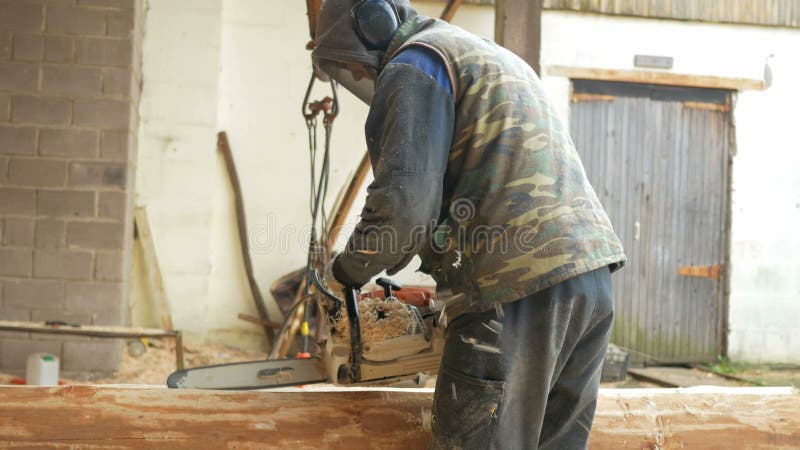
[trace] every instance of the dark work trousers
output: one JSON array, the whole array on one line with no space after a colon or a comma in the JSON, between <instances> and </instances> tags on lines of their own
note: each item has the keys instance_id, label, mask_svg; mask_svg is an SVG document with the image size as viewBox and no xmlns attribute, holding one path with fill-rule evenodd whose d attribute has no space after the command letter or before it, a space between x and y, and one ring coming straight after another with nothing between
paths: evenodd
<instances>
[{"instance_id":1,"label":"dark work trousers","mask_svg":"<svg viewBox=\"0 0 800 450\"><path fill-rule=\"evenodd\" d=\"M613 320L612 292L609 268L602 268L578 276L491 311L458 316L447 328L444 350L434 398L434 413L431 449L586 449L595 409L603 359L607 348Z\"/></svg>"}]
</instances>

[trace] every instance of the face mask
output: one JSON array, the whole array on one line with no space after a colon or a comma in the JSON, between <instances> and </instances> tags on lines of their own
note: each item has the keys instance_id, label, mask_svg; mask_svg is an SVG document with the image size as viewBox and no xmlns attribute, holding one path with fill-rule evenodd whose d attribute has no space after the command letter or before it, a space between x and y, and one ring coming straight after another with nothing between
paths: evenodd
<instances>
[{"instance_id":1,"label":"face mask","mask_svg":"<svg viewBox=\"0 0 800 450\"><path fill-rule=\"evenodd\" d=\"M333 79L365 103L370 106L375 90L375 84L374 77L370 71L364 66L359 64L347 64L329 60L319 60L316 65L318 70Z\"/></svg>"}]
</instances>

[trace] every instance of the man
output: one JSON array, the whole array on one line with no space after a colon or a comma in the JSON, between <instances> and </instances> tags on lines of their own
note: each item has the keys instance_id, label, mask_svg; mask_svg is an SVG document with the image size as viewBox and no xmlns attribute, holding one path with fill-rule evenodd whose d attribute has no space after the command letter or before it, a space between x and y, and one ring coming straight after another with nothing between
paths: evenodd
<instances>
[{"instance_id":1,"label":"man","mask_svg":"<svg viewBox=\"0 0 800 450\"><path fill-rule=\"evenodd\" d=\"M370 186L361 219L345 250L331 263L330 285L360 286L385 269L390 275L405 267L415 254L422 258L420 270L436 279L438 296L446 302L446 341L435 394L432 448L585 449L593 418L602 363L614 317L609 274L625 261L622 247L587 178L568 133L545 96L540 80L525 62L501 47L441 21L417 15L406 0L326 0L319 19L313 61L318 74L330 76L371 106L365 129L375 180Z\"/></svg>"}]
</instances>

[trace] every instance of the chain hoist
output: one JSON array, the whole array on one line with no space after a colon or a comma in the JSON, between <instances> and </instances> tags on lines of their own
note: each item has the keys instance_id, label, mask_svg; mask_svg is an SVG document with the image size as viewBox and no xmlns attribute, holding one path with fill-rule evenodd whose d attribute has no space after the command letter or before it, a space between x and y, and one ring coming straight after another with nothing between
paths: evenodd
<instances>
[{"instance_id":1,"label":"chain hoist","mask_svg":"<svg viewBox=\"0 0 800 450\"><path fill-rule=\"evenodd\" d=\"M326 231L327 219L325 208L325 199L328 187L330 166L330 147L334 121L338 115L339 107L336 81L330 80L331 96L325 96L322 100L310 101L310 96L316 80L316 75L312 74L302 105L302 114L305 120L308 132L308 137L310 164L310 204L311 222L307 263L307 270L315 269L322 271L329 256L328 236ZM312 302L307 301L301 331L303 338L303 353L308 356L308 321ZM321 114L324 131L324 147L321 157L318 153L318 118ZM311 293L309 279L304 287L307 300Z\"/></svg>"}]
</instances>

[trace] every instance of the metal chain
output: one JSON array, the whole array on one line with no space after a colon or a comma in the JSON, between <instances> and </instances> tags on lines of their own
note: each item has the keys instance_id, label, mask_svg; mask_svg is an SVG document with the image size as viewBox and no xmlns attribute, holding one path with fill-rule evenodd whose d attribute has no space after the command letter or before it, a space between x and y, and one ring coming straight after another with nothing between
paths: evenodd
<instances>
[{"instance_id":1,"label":"metal chain","mask_svg":"<svg viewBox=\"0 0 800 450\"><path fill-rule=\"evenodd\" d=\"M322 272L328 257L327 216L325 210L325 199L328 187L330 166L330 147L334 121L338 114L339 108L336 82L331 81L332 98L327 96L317 101L309 101L316 77L312 74L302 105L302 112L308 131L309 152L310 160L310 200L311 226L307 262L307 270L316 269ZM310 314L311 284L308 278L304 287L306 294L302 300L306 305L303 324L303 352L307 354L309 345L308 338L308 321ZM317 118L321 112L323 116L323 125L325 132L325 138L321 164L321 168L317 171L318 151L317 128Z\"/></svg>"}]
</instances>

